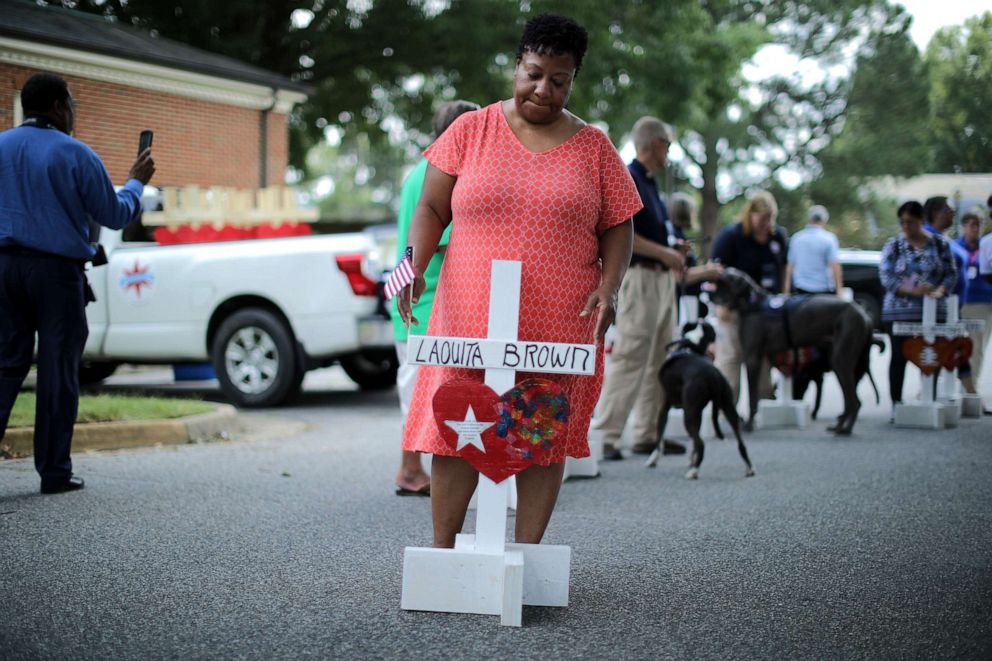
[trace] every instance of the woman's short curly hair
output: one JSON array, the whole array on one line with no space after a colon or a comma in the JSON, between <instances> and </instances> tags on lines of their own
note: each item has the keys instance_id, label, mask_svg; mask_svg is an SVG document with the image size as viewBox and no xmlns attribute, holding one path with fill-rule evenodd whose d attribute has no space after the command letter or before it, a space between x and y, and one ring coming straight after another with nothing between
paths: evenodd
<instances>
[{"instance_id":1,"label":"woman's short curly hair","mask_svg":"<svg viewBox=\"0 0 992 661\"><path fill-rule=\"evenodd\" d=\"M517 53L518 60L528 51L538 54L571 55L576 63L576 74L580 68L588 46L588 32L574 20L565 16L550 14L541 14L526 22Z\"/></svg>"}]
</instances>

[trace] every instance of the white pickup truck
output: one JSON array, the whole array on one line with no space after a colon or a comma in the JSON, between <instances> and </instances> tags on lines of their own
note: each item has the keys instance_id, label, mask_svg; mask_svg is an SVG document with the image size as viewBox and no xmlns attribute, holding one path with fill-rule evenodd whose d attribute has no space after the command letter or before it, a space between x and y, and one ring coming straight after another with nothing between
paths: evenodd
<instances>
[{"instance_id":1,"label":"white pickup truck","mask_svg":"<svg viewBox=\"0 0 992 661\"><path fill-rule=\"evenodd\" d=\"M391 328L377 296L378 271L371 233L356 233L174 245L123 239L136 234L131 226L122 232L100 228L99 239L110 261L105 266L89 267L86 274L98 300L86 306L90 332L84 353L81 381L92 384L109 376L120 363L167 364L211 361L225 396L238 406L277 406L297 395L306 371L339 362L352 380L365 389L387 388L395 383L396 361Z\"/></svg>"}]
</instances>

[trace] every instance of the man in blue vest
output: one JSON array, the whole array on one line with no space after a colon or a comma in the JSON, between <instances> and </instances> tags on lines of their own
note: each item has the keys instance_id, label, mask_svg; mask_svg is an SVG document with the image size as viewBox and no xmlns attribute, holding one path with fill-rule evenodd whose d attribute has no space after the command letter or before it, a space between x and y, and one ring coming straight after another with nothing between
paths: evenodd
<instances>
[{"instance_id":1,"label":"man in blue vest","mask_svg":"<svg viewBox=\"0 0 992 661\"><path fill-rule=\"evenodd\" d=\"M21 126L0 133L0 440L4 436L15 399L30 368L37 334L37 403L34 436L34 461L41 478L41 493L50 494L82 489L84 480L72 474L70 450L79 397L79 365L88 332L85 310L87 288L83 265L96 254L89 241L89 219L112 229L121 229L140 213L143 188L155 171L149 148L133 163L126 186L116 194L104 164L91 148L72 137L76 109L65 80L52 74L36 74L21 89L21 103L25 119Z\"/></svg>"}]
</instances>

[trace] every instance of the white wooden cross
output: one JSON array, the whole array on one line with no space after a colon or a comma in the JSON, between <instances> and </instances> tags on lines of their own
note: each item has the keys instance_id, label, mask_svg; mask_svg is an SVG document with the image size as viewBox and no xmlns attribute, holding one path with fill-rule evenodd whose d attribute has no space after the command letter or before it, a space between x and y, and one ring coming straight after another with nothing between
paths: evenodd
<instances>
[{"instance_id":1,"label":"white wooden cross","mask_svg":"<svg viewBox=\"0 0 992 661\"><path fill-rule=\"evenodd\" d=\"M897 426L937 429L956 425L961 412L959 401L934 401L934 381L937 375L921 375L921 401L897 404L894 413L894 421ZM973 332L980 332L984 327L984 322L980 320L959 321L958 316L958 296L946 296L947 320L944 324L937 324L937 300L928 296L923 299L922 323L906 322L894 322L892 334L900 336L922 336L928 343L933 341L938 337L954 337Z\"/></svg>"},{"instance_id":2,"label":"white wooden cross","mask_svg":"<svg viewBox=\"0 0 992 661\"><path fill-rule=\"evenodd\" d=\"M454 549L411 547L405 548L401 605L402 609L500 615L502 625L522 626L522 605L565 607L568 603L571 550L568 546L505 543L510 479L497 483L479 474L476 535L458 534ZM430 351L440 342L471 343L478 348L472 366L485 367L485 384L501 395L516 384L516 370L593 375L595 367L596 346L517 341L518 331L521 264L515 261L493 261L491 273L488 338L446 338L427 336L409 336L408 362L423 365L451 365L453 351L443 360L440 351ZM545 348L550 352L571 350L572 359L564 366L543 364L540 358ZM519 357L511 366L506 359L508 347L517 349L512 354Z\"/></svg>"}]
</instances>

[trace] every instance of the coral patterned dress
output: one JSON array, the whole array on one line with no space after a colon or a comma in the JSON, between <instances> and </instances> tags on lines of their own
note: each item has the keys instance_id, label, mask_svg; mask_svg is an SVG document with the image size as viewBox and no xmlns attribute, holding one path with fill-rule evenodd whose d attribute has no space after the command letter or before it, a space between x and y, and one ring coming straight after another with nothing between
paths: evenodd
<instances>
[{"instance_id":1,"label":"coral patterned dress","mask_svg":"<svg viewBox=\"0 0 992 661\"><path fill-rule=\"evenodd\" d=\"M631 217L643 206L633 181L609 138L600 130L587 124L563 144L539 153L528 151L514 134L498 102L479 110L461 115L424 154L430 164L457 178L451 197L453 225L439 281L427 335L482 338L487 335L491 261L516 260L522 263L518 338L523 341L593 344L597 314L579 317L589 295L600 285L599 234ZM603 383L603 345L598 346L595 376L517 373L517 383L532 376L557 382L569 397L571 413L565 438L557 437L545 463L562 463L566 456L588 457L588 426ZM455 378L484 381L484 370L425 366L420 368L404 435L403 449L453 456L457 451L440 437L431 404L437 388Z\"/></svg>"}]
</instances>

